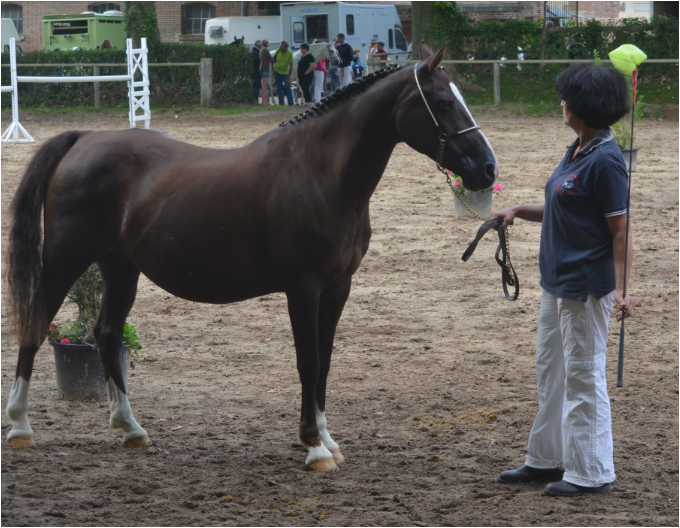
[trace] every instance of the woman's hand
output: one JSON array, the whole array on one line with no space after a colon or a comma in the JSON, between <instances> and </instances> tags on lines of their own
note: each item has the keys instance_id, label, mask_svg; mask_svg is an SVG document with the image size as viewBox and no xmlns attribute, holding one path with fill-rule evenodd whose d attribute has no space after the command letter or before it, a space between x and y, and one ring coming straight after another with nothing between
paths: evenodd
<instances>
[{"instance_id":1,"label":"woman's hand","mask_svg":"<svg viewBox=\"0 0 680 528\"><path fill-rule=\"evenodd\" d=\"M513 225L516 215L516 211L514 207L509 208L492 213L491 219L503 218L503 224L497 229L506 229L509 225Z\"/></svg>"},{"instance_id":2,"label":"woman's hand","mask_svg":"<svg viewBox=\"0 0 680 528\"><path fill-rule=\"evenodd\" d=\"M621 313L616 313L616 320L620 322L625 311L625 318L629 318L634 315L635 307L635 301L630 295L626 294L625 299L623 297L621 292L617 290L615 293L615 300L616 302L615 309L621 310Z\"/></svg>"}]
</instances>

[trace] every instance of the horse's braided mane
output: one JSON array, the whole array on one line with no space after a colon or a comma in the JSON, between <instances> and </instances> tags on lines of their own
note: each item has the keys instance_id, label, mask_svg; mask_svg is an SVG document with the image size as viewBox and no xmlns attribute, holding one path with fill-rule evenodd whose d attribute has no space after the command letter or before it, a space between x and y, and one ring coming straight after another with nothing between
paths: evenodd
<instances>
[{"instance_id":1,"label":"horse's braided mane","mask_svg":"<svg viewBox=\"0 0 680 528\"><path fill-rule=\"evenodd\" d=\"M317 114L321 115L322 111L326 109L333 104L347 100L352 96L362 93L366 88L385 76L391 73L401 70L401 64L394 66L384 67L377 71L354 81L345 87L340 88L328 96L322 98L320 103L316 103L307 110L301 113L288 121L281 122L279 126L293 125Z\"/></svg>"}]
</instances>

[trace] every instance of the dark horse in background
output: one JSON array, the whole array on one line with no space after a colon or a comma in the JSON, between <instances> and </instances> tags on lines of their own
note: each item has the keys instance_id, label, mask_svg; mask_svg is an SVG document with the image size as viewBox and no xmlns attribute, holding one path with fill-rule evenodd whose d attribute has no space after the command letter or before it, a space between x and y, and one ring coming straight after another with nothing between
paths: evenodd
<instances>
[{"instance_id":1,"label":"dark horse in background","mask_svg":"<svg viewBox=\"0 0 680 528\"><path fill-rule=\"evenodd\" d=\"M216 150L185 144L159 132L143 130L66 132L48 141L32 159L14 197L9 268L10 301L19 343L18 366L6 410L14 425L8 437L11 446L22 448L35 444L28 416L28 392L34 358L70 287L94 261L100 266L105 291L94 331L107 383L111 427L124 429L124 443L129 447L148 445L148 434L133 418L120 368L119 353L124 323L135 299L140 272L166 291L190 301L219 304L232 303L274 292L286 292L302 390L299 441L308 449L307 465L313 469L332 469L344 458L327 430L325 412L326 385L336 327L350 291L352 278L367 251L370 239L369 202L396 145L402 142L435 160L440 138L428 106L446 133L470 129L474 122L459 94L439 67L445 50L434 53L425 43L420 45L422 59L415 70L424 94L419 93L412 67L383 69L328 97L323 103L238 149ZM450 138L445 145L443 165L462 177L466 187L476 191L491 186L498 173L497 159L480 129ZM44 213L44 238L40 219Z\"/></svg>"}]
</instances>

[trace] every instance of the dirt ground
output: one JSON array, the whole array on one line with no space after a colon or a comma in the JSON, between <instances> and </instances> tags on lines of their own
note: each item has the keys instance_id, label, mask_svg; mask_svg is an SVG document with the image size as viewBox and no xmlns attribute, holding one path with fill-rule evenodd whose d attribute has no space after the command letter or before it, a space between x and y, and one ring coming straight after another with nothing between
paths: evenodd
<instances>
[{"instance_id":1,"label":"dirt ground","mask_svg":"<svg viewBox=\"0 0 680 528\"><path fill-rule=\"evenodd\" d=\"M624 388L615 388L619 328L612 317L607 373L612 403L617 480L610 495L567 499L542 496L544 484L504 485L495 481L501 471L523 465L527 438L537 407L534 364L536 331L540 297L538 258L540 225L520 221L511 230L512 257L522 285L520 299L512 304L503 298L493 236L483 240L468 264L459 259L480 224L474 220L455 220L453 200L433 162L402 144L397 147L370 205L374 235L339 325L329 385L328 426L348 460L336 471L315 473L304 470L305 453L295 445L301 397L284 294L274 294L227 306L196 304L171 296L143 277L129 321L136 325L145 347L130 373L130 401L136 417L153 439L152 449L128 450L122 446L122 433L109 429L106 402L84 403L58 401L53 353L47 344L39 352L31 386L30 415L38 447L25 452L11 451L5 438L11 424L2 412L2 525L145 525L445 525L589 525L678 525L678 122L645 120L635 125L642 148L633 182L632 202L635 260L630 292L642 304L627 327ZM503 192L494 198L494 208L543 201L543 185L574 136L557 117L538 118L481 110L476 113L500 160ZM225 116L169 114L154 116L152 125L188 142L220 148L237 148L279 123L290 111ZM9 223L8 207L28 159L46 139L64 130L126 128L128 116L120 110L105 115L27 116L22 122L38 141L35 145L2 146L2 237ZM4 311L2 315L2 406L4 410L16 366L17 349ZM73 309L67 305L56 321L65 323ZM2 129L10 116L2 114Z\"/></svg>"}]
</instances>

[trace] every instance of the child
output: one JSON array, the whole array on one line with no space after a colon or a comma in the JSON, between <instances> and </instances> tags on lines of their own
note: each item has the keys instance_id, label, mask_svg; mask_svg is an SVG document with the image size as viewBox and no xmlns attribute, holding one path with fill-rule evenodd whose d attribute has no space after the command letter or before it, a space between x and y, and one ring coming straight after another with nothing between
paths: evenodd
<instances>
[{"instance_id":1,"label":"child","mask_svg":"<svg viewBox=\"0 0 680 528\"><path fill-rule=\"evenodd\" d=\"M336 59L332 59L332 66L329 72L330 76L330 92L333 93L339 88L340 84L340 72L338 66L340 62Z\"/></svg>"},{"instance_id":2,"label":"child","mask_svg":"<svg viewBox=\"0 0 680 528\"><path fill-rule=\"evenodd\" d=\"M358 56L354 56L352 70L353 79L358 79L362 77L364 72L364 66L360 63L359 58Z\"/></svg>"}]
</instances>

